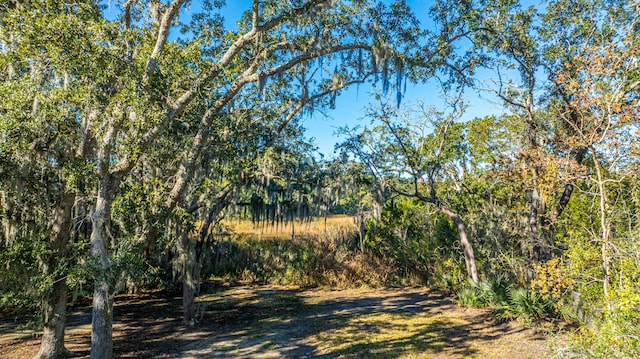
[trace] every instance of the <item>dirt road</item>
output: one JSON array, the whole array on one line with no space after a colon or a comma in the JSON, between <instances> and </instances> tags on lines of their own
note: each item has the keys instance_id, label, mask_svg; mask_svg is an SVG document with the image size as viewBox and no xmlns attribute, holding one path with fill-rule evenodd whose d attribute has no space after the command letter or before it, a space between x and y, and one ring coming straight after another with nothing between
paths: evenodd
<instances>
[{"instance_id":1,"label":"dirt road","mask_svg":"<svg viewBox=\"0 0 640 359\"><path fill-rule=\"evenodd\" d=\"M201 296L198 303L199 323L192 327L181 326L181 299L158 293L117 297L114 320L114 350L117 357L126 358L405 358L541 358L549 349L549 341L539 334L513 323L495 323L487 311L458 308L448 297L423 289L390 289L382 290L366 289L335 291L312 290L278 287L243 286L239 287L218 288L211 294ZM32 332L18 332L5 320L0 325L0 358L30 358L37 352L39 343ZM90 342L90 307L71 308L69 315L66 341L68 349L88 358ZM21 335L29 339L18 339Z\"/></svg>"}]
</instances>

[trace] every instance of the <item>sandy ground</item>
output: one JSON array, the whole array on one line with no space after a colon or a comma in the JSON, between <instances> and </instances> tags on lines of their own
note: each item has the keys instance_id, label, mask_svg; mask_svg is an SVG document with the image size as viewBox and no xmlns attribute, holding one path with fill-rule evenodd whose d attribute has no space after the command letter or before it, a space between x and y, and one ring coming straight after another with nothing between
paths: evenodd
<instances>
[{"instance_id":1,"label":"sandy ground","mask_svg":"<svg viewBox=\"0 0 640 359\"><path fill-rule=\"evenodd\" d=\"M283 287L242 286L215 289L212 294L200 296L198 305L199 321L196 326L183 326L181 322L181 298L161 293L117 296L114 312L114 353L119 358L405 358L542 358L549 350L551 340L514 322L496 323L487 311L460 308L445 296L425 289L365 289L334 291L297 289ZM31 358L38 350L39 342L36 331L16 331L17 319L3 318L0 322L0 358ZM82 306L69 309L66 347L84 357L89 358L90 336L90 307Z\"/></svg>"}]
</instances>

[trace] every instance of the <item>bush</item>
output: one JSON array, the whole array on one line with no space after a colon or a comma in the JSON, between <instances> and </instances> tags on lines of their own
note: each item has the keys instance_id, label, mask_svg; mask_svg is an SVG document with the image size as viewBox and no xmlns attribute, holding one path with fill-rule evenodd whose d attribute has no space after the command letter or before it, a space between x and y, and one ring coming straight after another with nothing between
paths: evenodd
<instances>
[{"instance_id":1,"label":"bush","mask_svg":"<svg viewBox=\"0 0 640 359\"><path fill-rule=\"evenodd\" d=\"M487 304L483 300L479 292L476 288L464 288L457 292L458 301L459 305L466 307L477 308L483 307Z\"/></svg>"},{"instance_id":2,"label":"bush","mask_svg":"<svg viewBox=\"0 0 640 359\"><path fill-rule=\"evenodd\" d=\"M485 281L481 281L478 285L479 294L486 305L503 305L507 303L509 298L508 294L513 284L502 274Z\"/></svg>"},{"instance_id":3,"label":"bush","mask_svg":"<svg viewBox=\"0 0 640 359\"><path fill-rule=\"evenodd\" d=\"M459 301L462 306L473 307L482 307L507 305L509 296L507 295L512 287L512 283L503 275L499 275L486 280L484 280L479 283L472 283L470 288L465 288L457 292Z\"/></svg>"},{"instance_id":4,"label":"bush","mask_svg":"<svg viewBox=\"0 0 640 359\"><path fill-rule=\"evenodd\" d=\"M628 283L617 290L610 299L611 309L602 310L601 315L592 317L588 326L584 326L568 347L558 352L556 356L562 358L580 357L599 358L640 358L640 310L640 288L634 283ZM604 307L608 303L602 303Z\"/></svg>"},{"instance_id":5,"label":"bush","mask_svg":"<svg viewBox=\"0 0 640 359\"><path fill-rule=\"evenodd\" d=\"M551 301L543 299L540 295L530 290L523 288L515 288L509 291L509 303L510 309L516 316L528 319L538 319L550 314L553 313L553 305Z\"/></svg>"},{"instance_id":6,"label":"bush","mask_svg":"<svg viewBox=\"0 0 640 359\"><path fill-rule=\"evenodd\" d=\"M499 275L473 285L469 288L465 288L457 292L458 302L461 306L476 308L483 307L493 307L493 312L497 319L502 320L510 320L518 318L522 318L528 320L539 319L552 314L554 310L553 301L545 299L533 291L525 288L514 286L505 276Z\"/></svg>"}]
</instances>

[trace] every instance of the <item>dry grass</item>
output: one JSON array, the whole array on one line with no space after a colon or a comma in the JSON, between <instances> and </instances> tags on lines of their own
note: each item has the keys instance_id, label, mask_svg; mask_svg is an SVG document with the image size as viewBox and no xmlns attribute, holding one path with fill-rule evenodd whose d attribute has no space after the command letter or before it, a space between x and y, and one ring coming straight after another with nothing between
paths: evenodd
<instances>
[{"instance_id":1,"label":"dry grass","mask_svg":"<svg viewBox=\"0 0 640 359\"><path fill-rule=\"evenodd\" d=\"M423 285L426 281L426 275L413 275L405 268L399 268L393 265L393 258L387 258L372 250L361 251L358 239L358 230L353 217L341 215L314 219L308 222L298 221L277 227L269 225L255 224L248 220L235 220L224 222L232 235L226 240L218 242L216 265L211 272L211 278L253 283L287 285L296 285L304 287L327 287L338 289L366 286L374 287L414 285Z\"/></svg>"},{"instance_id":2,"label":"dry grass","mask_svg":"<svg viewBox=\"0 0 640 359\"><path fill-rule=\"evenodd\" d=\"M227 220L222 223L236 234L243 237L262 239L290 239L293 237L306 237L306 238L330 235L331 233L341 229L348 230L355 230L354 218L346 215L336 215L325 218L314 218L309 221L297 221L284 223L274 224L264 222L254 223L250 220Z\"/></svg>"}]
</instances>

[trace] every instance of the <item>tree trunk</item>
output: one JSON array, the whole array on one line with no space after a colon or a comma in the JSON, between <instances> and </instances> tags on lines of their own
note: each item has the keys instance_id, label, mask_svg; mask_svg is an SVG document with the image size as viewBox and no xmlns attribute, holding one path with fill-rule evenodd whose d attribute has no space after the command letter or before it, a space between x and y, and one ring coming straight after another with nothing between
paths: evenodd
<instances>
[{"instance_id":1,"label":"tree trunk","mask_svg":"<svg viewBox=\"0 0 640 359\"><path fill-rule=\"evenodd\" d=\"M196 284L192 274L187 271L187 272L183 274L183 324L187 325L192 326L196 324L196 307L195 303L196 291Z\"/></svg>"},{"instance_id":2,"label":"tree trunk","mask_svg":"<svg viewBox=\"0 0 640 359\"><path fill-rule=\"evenodd\" d=\"M65 352L64 343L64 336L66 321L66 311L68 288L64 278L56 281L51 292L43 303L43 334L41 342L40 349L35 358L40 359L52 359L61 358Z\"/></svg>"},{"instance_id":3,"label":"tree trunk","mask_svg":"<svg viewBox=\"0 0 640 359\"><path fill-rule=\"evenodd\" d=\"M181 237L177 244L177 247L180 259L180 264L183 289L183 324L188 325L195 325L196 321L195 305L196 289L196 282L197 278L195 258L193 247L190 242L189 231L187 228L183 228Z\"/></svg>"},{"instance_id":4,"label":"tree trunk","mask_svg":"<svg viewBox=\"0 0 640 359\"><path fill-rule=\"evenodd\" d=\"M207 213L206 218L199 232L197 237L191 237L189 226L183 226L183 231L177 246L181 261L181 265L183 289L183 323L186 325L193 325L197 324L195 299L199 292L199 286L200 276L204 247L212 225L218 221L220 213L229 203L227 196L232 193L234 185L226 185L216 196ZM194 222L198 218L194 215ZM275 218L275 210L272 217Z\"/></svg>"},{"instance_id":5,"label":"tree trunk","mask_svg":"<svg viewBox=\"0 0 640 359\"><path fill-rule=\"evenodd\" d=\"M40 349L35 358L39 359L60 358L65 354L64 343L64 333L66 321L66 311L68 288L66 282L66 277L55 278L52 290L43 301L43 334ZM71 212L75 199L75 194L64 192L61 196L60 201L57 205L54 211L54 221L49 240L48 246L52 253L49 259L45 270L48 275L53 275L58 265L58 258L62 258L66 257L67 248L69 243L71 222Z\"/></svg>"},{"instance_id":6,"label":"tree trunk","mask_svg":"<svg viewBox=\"0 0 640 359\"><path fill-rule=\"evenodd\" d=\"M546 206L542 197L538 189L528 189L525 194L529 207L527 222L527 228L529 233L530 245L529 253L525 252L534 263L538 263L545 262L553 258L553 251L555 246L553 238L553 227L547 212Z\"/></svg>"},{"instance_id":7,"label":"tree trunk","mask_svg":"<svg viewBox=\"0 0 640 359\"><path fill-rule=\"evenodd\" d=\"M358 228L358 230L360 249L363 254L365 251L365 221L363 212L360 209L360 213L357 218Z\"/></svg>"},{"instance_id":8,"label":"tree trunk","mask_svg":"<svg viewBox=\"0 0 640 359\"><path fill-rule=\"evenodd\" d=\"M608 201L604 178L603 177L599 161L594 150L592 153L592 157L596 171L598 191L601 233L601 251L603 274L603 294L607 305L607 309L611 311L613 309L609 293L609 289L611 282L610 245L610 221L608 218Z\"/></svg>"},{"instance_id":9,"label":"tree trunk","mask_svg":"<svg viewBox=\"0 0 640 359\"><path fill-rule=\"evenodd\" d=\"M475 283L479 283L479 279L475 257L473 248L471 244L468 239L466 228L460 216L447 207L441 204L441 210L449 219L453 221L457 228L461 245L463 249L466 267L469 278L472 279Z\"/></svg>"},{"instance_id":10,"label":"tree trunk","mask_svg":"<svg viewBox=\"0 0 640 359\"><path fill-rule=\"evenodd\" d=\"M17 232L18 226L13 219L13 206L10 202L7 195L6 191L0 191L0 226L2 227L2 231L0 234L0 239L3 239L5 244L8 245L15 236Z\"/></svg>"},{"instance_id":11,"label":"tree trunk","mask_svg":"<svg viewBox=\"0 0 640 359\"><path fill-rule=\"evenodd\" d=\"M92 216L91 255L97 266L94 283L94 291L92 317L92 326L91 349L90 354L92 359L110 359L113 353L112 334L113 308L113 297L111 281L111 264L107 246L109 239L108 229L110 222L110 215L115 184L111 178L101 180L95 210Z\"/></svg>"},{"instance_id":12,"label":"tree trunk","mask_svg":"<svg viewBox=\"0 0 640 359\"><path fill-rule=\"evenodd\" d=\"M372 215L375 220L379 221L381 217L383 204L385 199L384 192L384 190L380 184L375 185L375 194L374 199L372 205Z\"/></svg>"}]
</instances>

